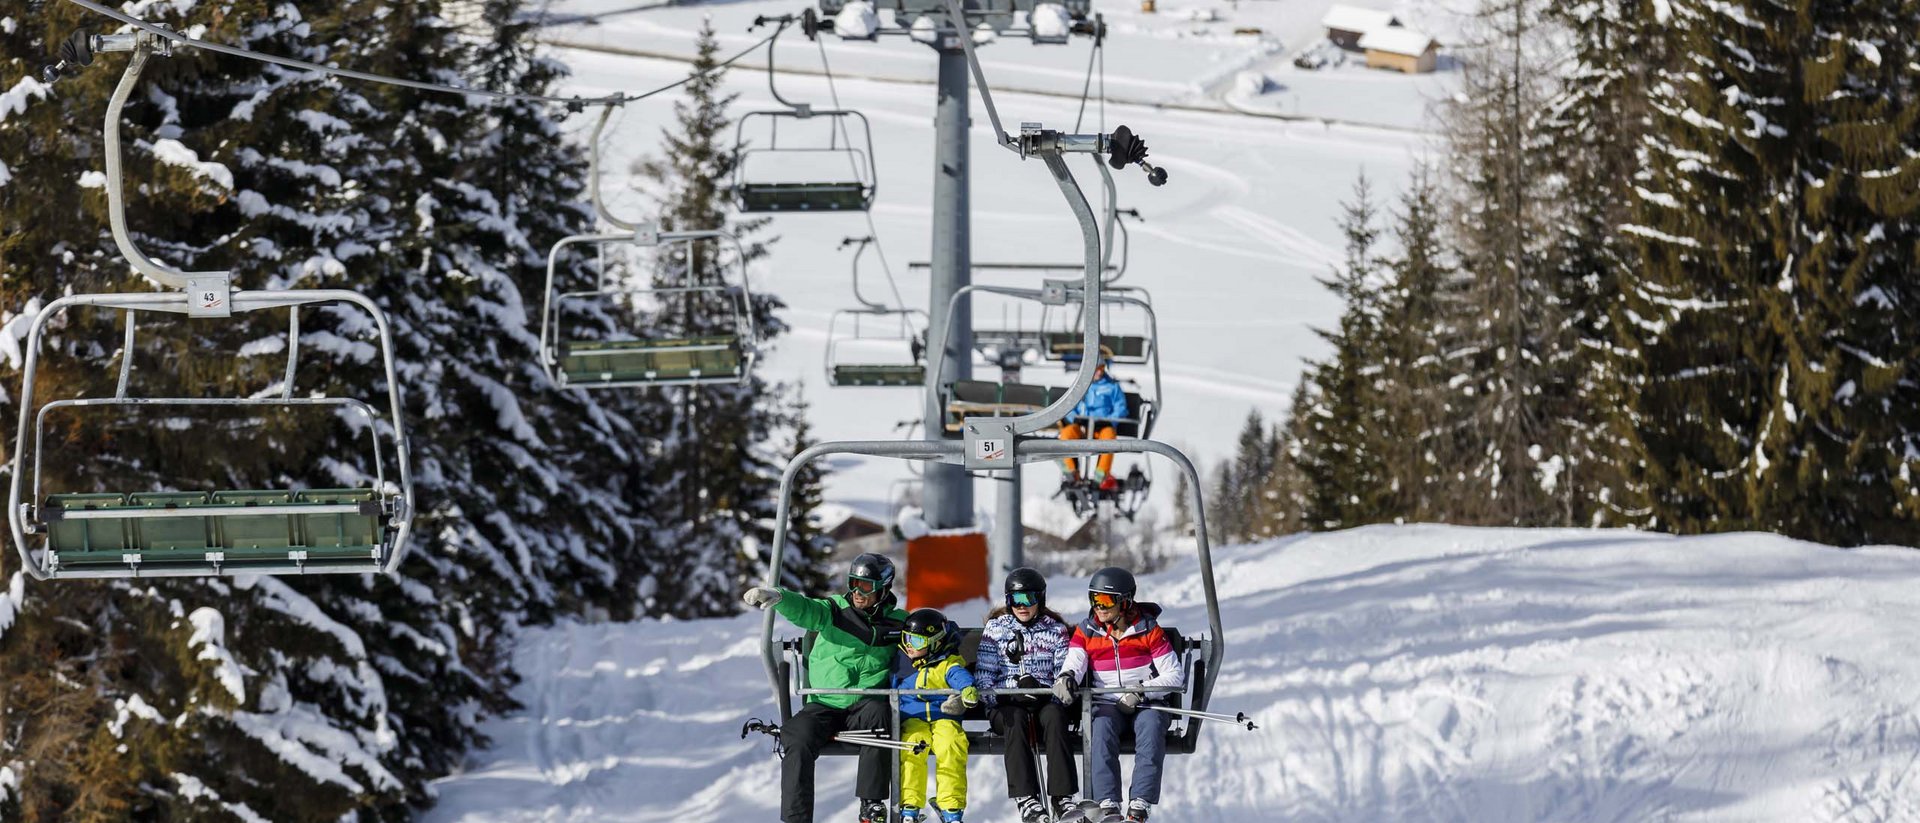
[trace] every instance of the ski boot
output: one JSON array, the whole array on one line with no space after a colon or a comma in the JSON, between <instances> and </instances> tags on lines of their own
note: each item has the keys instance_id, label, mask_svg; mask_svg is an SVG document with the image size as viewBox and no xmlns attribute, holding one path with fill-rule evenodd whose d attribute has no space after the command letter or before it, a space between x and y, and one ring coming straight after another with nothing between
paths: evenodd
<instances>
[{"instance_id":1,"label":"ski boot","mask_svg":"<svg viewBox=\"0 0 1920 823\"><path fill-rule=\"evenodd\" d=\"M1052 798L1051 807L1053 811L1052 818L1056 823L1066 819L1069 814L1078 816L1079 804L1075 802L1071 796L1059 796Z\"/></svg>"},{"instance_id":2,"label":"ski boot","mask_svg":"<svg viewBox=\"0 0 1920 823\"><path fill-rule=\"evenodd\" d=\"M1151 803L1136 798L1131 801L1126 810L1126 820L1130 823L1144 823L1148 820L1151 809Z\"/></svg>"},{"instance_id":3,"label":"ski boot","mask_svg":"<svg viewBox=\"0 0 1920 823\"><path fill-rule=\"evenodd\" d=\"M878 800L866 800L861 800L859 823L889 823L889 816L886 802Z\"/></svg>"},{"instance_id":4,"label":"ski boot","mask_svg":"<svg viewBox=\"0 0 1920 823\"><path fill-rule=\"evenodd\" d=\"M1056 810L1055 823L1096 823L1102 815L1099 804L1092 800L1086 800L1076 804L1069 798L1056 798Z\"/></svg>"},{"instance_id":5,"label":"ski boot","mask_svg":"<svg viewBox=\"0 0 1920 823\"><path fill-rule=\"evenodd\" d=\"M1019 814L1021 823L1048 823L1049 819L1047 806L1040 796L1034 795L1018 799L1016 806Z\"/></svg>"},{"instance_id":6,"label":"ski boot","mask_svg":"<svg viewBox=\"0 0 1920 823\"><path fill-rule=\"evenodd\" d=\"M899 823L927 823L927 817L919 807L903 806L899 812Z\"/></svg>"},{"instance_id":7,"label":"ski boot","mask_svg":"<svg viewBox=\"0 0 1920 823\"><path fill-rule=\"evenodd\" d=\"M963 823L963 810L946 810L942 809L939 814L941 823Z\"/></svg>"},{"instance_id":8,"label":"ski boot","mask_svg":"<svg viewBox=\"0 0 1920 823\"><path fill-rule=\"evenodd\" d=\"M1127 823L1127 819L1122 807L1118 802L1110 801L1102 801L1098 807L1098 817L1093 817L1094 823Z\"/></svg>"}]
</instances>

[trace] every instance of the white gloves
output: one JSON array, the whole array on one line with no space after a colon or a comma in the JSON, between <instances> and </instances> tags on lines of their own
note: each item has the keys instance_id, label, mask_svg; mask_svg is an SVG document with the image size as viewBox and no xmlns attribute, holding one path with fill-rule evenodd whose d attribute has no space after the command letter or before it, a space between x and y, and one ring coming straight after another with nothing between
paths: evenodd
<instances>
[{"instance_id":1,"label":"white gloves","mask_svg":"<svg viewBox=\"0 0 1920 823\"><path fill-rule=\"evenodd\" d=\"M748 605L761 610L767 609L775 605L782 599L783 595L778 589L757 586L749 589L742 598Z\"/></svg>"},{"instance_id":2,"label":"white gloves","mask_svg":"<svg viewBox=\"0 0 1920 823\"><path fill-rule=\"evenodd\" d=\"M1063 675L1054 682L1052 689L1054 696L1064 703L1071 703L1073 699L1073 683L1071 677Z\"/></svg>"},{"instance_id":3,"label":"white gloves","mask_svg":"<svg viewBox=\"0 0 1920 823\"><path fill-rule=\"evenodd\" d=\"M1142 701L1142 695L1137 692L1128 692L1120 695L1117 701L1120 708L1126 711L1132 711L1137 709Z\"/></svg>"}]
</instances>

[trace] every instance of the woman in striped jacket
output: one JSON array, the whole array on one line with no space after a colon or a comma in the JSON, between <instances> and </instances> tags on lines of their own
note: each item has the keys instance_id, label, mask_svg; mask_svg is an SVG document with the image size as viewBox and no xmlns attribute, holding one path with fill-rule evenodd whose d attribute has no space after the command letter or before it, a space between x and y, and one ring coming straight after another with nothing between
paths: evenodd
<instances>
[{"instance_id":1,"label":"woman in striped jacket","mask_svg":"<svg viewBox=\"0 0 1920 823\"><path fill-rule=\"evenodd\" d=\"M1014 799L1023 823L1035 823L1049 819L1045 797L1054 799L1054 814L1063 813L1078 790L1068 728L1071 708L1047 695L994 695L995 688L1045 688L1054 681L1065 658L1071 630L1062 617L1045 605L1046 580L1037 570L1022 567L1008 574L1004 586L1006 602L987 617L973 670L995 730L1006 738L1005 757L1009 797ZM1048 764L1045 795L1038 784L1034 748L1044 747Z\"/></svg>"},{"instance_id":2,"label":"woman in striped jacket","mask_svg":"<svg viewBox=\"0 0 1920 823\"><path fill-rule=\"evenodd\" d=\"M1095 573L1089 584L1090 616L1075 629L1055 690L1057 695L1069 695L1073 687L1091 674L1089 685L1095 688L1133 688L1132 692L1096 695L1088 748L1092 769L1091 799L1097 799L1106 818L1121 815L1119 750L1122 724L1129 724L1134 731L1135 755L1130 800L1124 811L1127 822L1145 823L1153 805L1158 803L1166 738L1172 715L1155 709L1149 693L1181 689L1185 677L1177 653L1157 622L1160 606L1135 601L1136 584L1130 571L1112 566Z\"/></svg>"}]
</instances>

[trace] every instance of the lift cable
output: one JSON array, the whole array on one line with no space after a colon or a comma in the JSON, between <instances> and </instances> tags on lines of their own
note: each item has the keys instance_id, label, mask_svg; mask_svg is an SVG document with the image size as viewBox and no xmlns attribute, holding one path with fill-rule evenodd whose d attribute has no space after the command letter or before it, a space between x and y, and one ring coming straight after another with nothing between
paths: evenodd
<instances>
[{"instance_id":1,"label":"lift cable","mask_svg":"<svg viewBox=\"0 0 1920 823\"><path fill-rule=\"evenodd\" d=\"M191 37L88 0L65 0L70 3L179 45L286 67L375 83L433 92L464 95L519 102L555 103L575 108L591 105L616 105L643 100L676 89L700 75L696 73L670 84L640 93L619 93L597 98L587 98L502 92L438 84L340 68L263 53ZM779 32L775 33L721 62L703 74L716 73L769 43ZM78 62L70 59L47 69L49 79L90 62L91 53L82 53Z\"/></svg>"}]
</instances>

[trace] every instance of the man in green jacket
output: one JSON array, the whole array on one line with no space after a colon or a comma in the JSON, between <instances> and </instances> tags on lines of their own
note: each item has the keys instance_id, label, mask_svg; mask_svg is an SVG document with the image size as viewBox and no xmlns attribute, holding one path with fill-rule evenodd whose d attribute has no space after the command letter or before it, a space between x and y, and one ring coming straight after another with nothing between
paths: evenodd
<instances>
[{"instance_id":1,"label":"man in green jacket","mask_svg":"<svg viewBox=\"0 0 1920 823\"><path fill-rule=\"evenodd\" d=\"M807 658L807 686L819 689L886 689L906 612L898 607L891 589L896 574L891 560L871 552L857 557L849 567L847 594L817 599L779 588L755 587L746 592L744 601L761 610L771 607L797 627L818 634ZM883 697L849 695L809 695L804 706L785 724L780 737L785 750L782 780L782 820L786 823L813 822L815 764L823 747L840 731L875 730L890 734L891 704ZM886 823L894 750L869 746L860 752L856 787L861 823Z\"/></svg>"}]
</instances>

